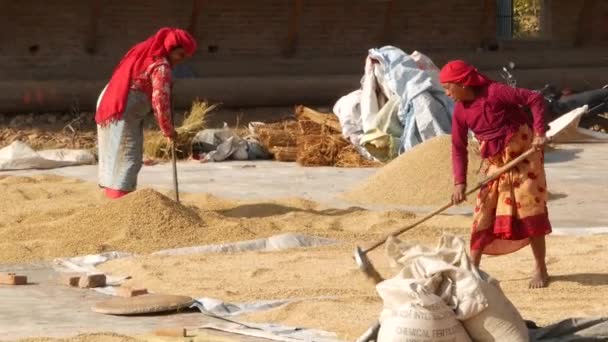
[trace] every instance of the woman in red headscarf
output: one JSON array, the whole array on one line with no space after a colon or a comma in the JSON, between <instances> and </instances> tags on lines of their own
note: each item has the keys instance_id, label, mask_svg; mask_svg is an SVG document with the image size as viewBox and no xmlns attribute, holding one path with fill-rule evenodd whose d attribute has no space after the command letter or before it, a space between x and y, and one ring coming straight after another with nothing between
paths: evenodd
<instances>
[{"instance_id":1,"label":"woman in red headscarf","mask_svg":"<svg viewBox=\"0 0 608 342\"><path fill-rule=\"evenodd\" d=\"M497 179L483 187L477 197L471 239L471 256L475 265L479 266L482 254L497 255L511 253L530 243L536 263L530 284L531 288L547 287L549 278L545 261L545 236L551 232L547 209L547 192L542 149L546 143L544 117L546 108L542 96L529 90L514 88L493 81L481 74L473 67L462 61L452 61L445 65L440 72L440 80L447 94L457 102L454 110L452 128L452 155L455 184L453 203L465 201L468 131L472 131L481 144L480 151L485 166L483 172L489 175L530 148L534 147L540 150ZM522 108L529 107L532 113L532 118Z\"/></svg>"},{"instance_id":2,"label":"woman in red headscarf","mask_svg":"<svg viewBox=\"0 0 608 342\"><path fill-rule=\"evenodd\" d=\"M186 31L174 28L162 28L154 35L130 49L117 66L110 80L99 97L95 119L98 126L99 172L99 183L108 198L118 198L134 190L137 184L137 175L142 166L143 152L143 119L152 110L163 134L169 139L173 139L175 133L171 121L171 103L172 67L191 56L196 51L196 43L193 37Z\"/></svg>"}]
</instances>

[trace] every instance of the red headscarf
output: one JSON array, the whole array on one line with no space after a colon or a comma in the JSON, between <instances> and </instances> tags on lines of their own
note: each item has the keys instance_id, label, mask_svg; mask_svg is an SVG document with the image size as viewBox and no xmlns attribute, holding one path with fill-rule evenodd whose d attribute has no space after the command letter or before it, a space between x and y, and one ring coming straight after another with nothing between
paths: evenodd
<instances>
[{"instance_id":1,"label":"red headscarf","mask_svg":"<svg viewBox=\"0 0 608 342\"><path fill-rule=\"evenodd\" d=\"M478 72L478 70L472 66L461 60L455 60L447 63L440 71L440 83L454 83L466 86L482 86L491 82L491 80L482 74Z\"/></svg>"},{"instance_id":2,"label":"red headscarf","mask_svg":"<svg viewBox=\"0 0 608 342\"><path fill-rule=\"evenodd\" d=\"M154 35L144 41L139 43L129 50L115 69L97 110L95 119L98 124L102 124L111 121L120 119L126 105L131 79L143 73L148 66L158 57L166 57L174 48L179 47L183 48L187 55L191 55L195 52L197 45L193 37L187 32L181 29L165 27L161 29Z\"/></svg>"}]
</instances>

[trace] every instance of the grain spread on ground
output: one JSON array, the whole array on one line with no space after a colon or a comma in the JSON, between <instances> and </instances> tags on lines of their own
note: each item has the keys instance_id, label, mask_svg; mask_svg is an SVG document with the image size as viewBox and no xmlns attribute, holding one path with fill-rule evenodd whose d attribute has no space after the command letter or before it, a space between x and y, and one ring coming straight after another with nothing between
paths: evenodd
<instances>
[{"instance_id":1,"label":"grain spread on ground","mask_svg":"<svg viewBox=\"0 0 608 342\"><path fill-rule=\"evenodd\" d=\"M446 203L450 200L454 186L452 171L451 148L451 135L443 135L429 140L415 147L384 166L368 179L344 195L344 199L357 203L389 205L440 205ZM469 187L475 186L479 180L478 173L481 163L480 157L475 151L475 144L470 142L467 181ZM476 196L469 196L468 202L473 204Z\"/></svg>"},{"instance_id":2,"label":"grain spread on ground","mask_svg":"<svg viewBox=\"0 0 608 342\"><path fill-rule=\"evenodd\" d=\"M358 208L334 209L301 199L260 202L227 200L208 195L183 195L183 205L178 205L159 192L143 189L116 201L105 200L94 184L53 176L17 177L0 175L0 233L3 239L0 243L0 260L4 263L51 259L55 257L77 255L117 249L143 253L161 248L178 247L265 237L284 232L296 232L339 239L344 242L338 245L273 252L179 256L143 256L113 261L100 267L115 274L133 276L129 283L144 286L155 292L215 297L234 302L283 298L311 298L265 312L248 315L240 319L259 322L271 322L336 331L342 338L354 339L376 319L382 305L372 285L360 275L351 255L355 243L372 241L415 220L414 215L399 211L369 211ZM533 261L529 247L509 256L483 258L482 267L500 281L505 292L526 318L544 324L568 317L608 315L608 279L603 269L608 261L608 236L586 237L548 237L548 266L553 277L549 288L529 291L526 286ZM402 235L402 239L433 245L442 233L451 233L466 238L470 221L467 217L439 216L428 223ZM392 276L380 248L369 255L384 276Z\"/></svg>"},{"instance_id":3,"label":"grain spread on ground","mask_svg":"<svg viewBox=\"0 0 608 342\"><path fill-rule=\"evenodd\" d=\"M208 195L182 195L184 206L158 192L150 189L139 190L119 200L111 201L103 198L98 187L93 184L52 176L18 177L0 177L0 191L4 194L0 198L0 233L3 238L0 242L0 261L9 262L48 260L57 257L75 256L114 250L139 253L153 252L162 249L238 241L263 238L282 233L294 232L349 241L374 239L415 219L414 215L400 211L368 211L360 208L332 209L301 199L290 199L262 202L224 200ZM427 224L439 235L445 227L466 227L469 220L464 217L442 216Z\"/></svg>"},{"instance_id":4,"label":"grain spread on ground","mask_svg":"<svg viewBox=\"0 0 608 342\"><path fill-rule=\"evenodd\" d=\"M76 336L63 338L56 338L46 337L36 338L20 339L15 342L141 342L145 341L145 340L118 334L110 333L95 333L93 334L81 334Z\"/></svg>"},{"instance_id":5,"label":"grain spread on ground","mask_svg":"<svg viewBox=\"0 0 608 342\"><path fill-rule=\"evenodd\" d=\"M341 245L276 252L254 252L220 255L164 256L147 256L112 261L101 266L103 270L119 275L131 275L130 285L145 286L154 291L220 298L230 302L243 302L262 299L315 298L296 302L271 310L240 317L244 321L272 322L334 331L347 340L355 339L377 318L382 306L373 286L360 273L352 259L352 242ZM603 268L608 261L608 236L578 237L553 236L548 238L548 266L553 277L549 288L531 291L526 287L533 264L532 252L527 248L508 256L486 257L482 260L482 268L500 281L504 292L526 318L544 325L570 317L608 316L608 276ZM382 250L371 252L370 258L383 276L392 276L396 270L391 270ZM438 241L432 233L409 238L414 242L431 245ZM183 281L182 274L188 274L189 281Z\"/></svg>"}]
</instances>

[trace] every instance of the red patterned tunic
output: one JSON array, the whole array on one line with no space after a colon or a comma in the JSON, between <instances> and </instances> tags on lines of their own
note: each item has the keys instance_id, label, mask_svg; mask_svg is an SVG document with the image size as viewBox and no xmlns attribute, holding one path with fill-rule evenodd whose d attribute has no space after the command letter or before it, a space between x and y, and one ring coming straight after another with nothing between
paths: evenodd
<instances>
[{"instance_id":1,"label":"red patterned tunic","mask_svg":"<svg viewBox=\"0 0 608 342\"><path fill-rule=\"evenodd\" d=\"M149 65L144 72L138 77L132 79L131 89L140 91L146 94L151 101L153 112L161 130L165 136L171 136L173 129L170 118L171 114L171 89L172 77L170 65L166 58L162 58Z\"/></svg>"}]
</instances>

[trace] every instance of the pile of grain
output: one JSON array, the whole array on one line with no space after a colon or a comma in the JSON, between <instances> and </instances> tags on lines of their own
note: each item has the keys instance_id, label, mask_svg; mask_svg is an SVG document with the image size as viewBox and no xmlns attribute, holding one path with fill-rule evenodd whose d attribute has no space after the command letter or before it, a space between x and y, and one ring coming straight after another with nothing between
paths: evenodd
<instances>
[{"instance_id":1,"label":"pile of grain","mask_svg":"<svg viewBox=\"0 0 608 342\"><path fill-rule=\"evenodd\" d=\"M392 205L440 205L449 201L453 192L454 184L452 172L451 147L451 135L444 135L432 139L418 145L408 152L403 154L382 168L375 174L357 187L344 195L344 199L357 203ZM467 182L470 187L476 185L478 181L478 173L481 163L480 157L474 150L474 144L470 144ZM469 196L468 202L473 204L476 196Z\"/></svg>"},{"instance_id":2,"label":"pile of grain","mask_svg":"<svg viewBox=\"0 0 608 342\"><path fill-rule=\"evenodd\" d=\"M48 212L31 211L26 219L8 225L1 230L4 245L0 254L0 258L4 260L16 258L47 258L88 254L112 250L136 252L149 252L160 249L195 244L203 240L204 232L203 223L196 210L184 206L153 190L145 189L133 193L114 201L102 200L102 204L81 207L68 213L52 210ZM62 200L69 203L69 197Z\"/></svg>"},{"instance_id":3,"label":"pile of grain","mask_svg":"<svg viewBox=\"0 0 608 342\"><path fill-rule=\"evenodd\" d=\"M296 232L348 241L371 240L414 220L415 216L410 213L398 211L369 211L358 208L332 209L307 200L289 199L263 202L220 199L210 195L181 194L184 205L177 204L161 193L148 189L139 190L118 200L112 201L105 199L96 185L57 177L40 176L32 177L0 177L0 234L3 238L0 242L0 262L23 262L96 253L113 250L142 253L164 249L263 238L286 232ZM448 227L455 233L466 233L470 221L467 217L438 217L427 224L427 234L439 234ZM407 236L414 236L422 231L416 231Z\"/></svg>"}]
</instances>

